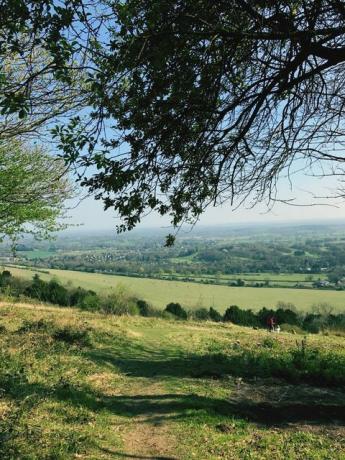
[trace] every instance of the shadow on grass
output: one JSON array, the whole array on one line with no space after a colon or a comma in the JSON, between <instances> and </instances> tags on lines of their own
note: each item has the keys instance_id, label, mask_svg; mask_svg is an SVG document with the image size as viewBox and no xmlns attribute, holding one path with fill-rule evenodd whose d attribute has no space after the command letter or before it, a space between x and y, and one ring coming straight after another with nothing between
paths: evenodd
<instances>
[{"instance_id":1,"label":"shadow on grass","mask_svg":"<svg viewBox=\"0 0 345 460\"><path fill-rule=\"evenodd\" d=\"M118 416L130 418L137 417L141 422L154 424L166 421L192 421L197 424L205 424L205 417L216 426L222 420L225 424L230 419L240 421L245 420L271 426L283 426L289 423L303 422L327 425L345 425L344 389L318 389L309 385L289 385L277 382L255 382L242 384L236 390L229 379L226 385L229 389L229 397L225 399L195 394L167 393L160 394L112 395L105 394L86 384L73 385L64 379L54 386L31 383L21 377L21 374L15 373L14 377L7 375L0 383L0 387L7 395L20 404L32 396L48 400L65 402L78 408L84 408L96 413L105 411ZM180 378L222 379L229 376L258 377L279 377L289 381L297 380L301 371L304 381L314 376L312 373L305 375L305 366L313 365L312 356L306 362L296 361L293 369L284 352L276 356L270 352L255 353L245 350L229 355L219 353L206 355L188 354L179 349L167 348L153 349L134 342L119 341L114 348L79 350L78 354L96 363L99 368L127 374L132 382L137 378L173 377ZM343 376L340 364L336 361L330 364L338 367L340 377ZM327 362L323 367L316 367L319 378L326 367ZM136 458L125 453L113 453L119 457ZM281 398L288 391L289 397ZM307 396L314 391L313 398ZM315 354L315 360L320 359Z\"/></svg>"},{"instance_id":2,"label":"shadow on grass","mask_svg":"<svg viewBox=\"0 0 345 460\"><path fill-rule=\"evenodd\" d=\"M251 399L238 397L226 400L218 398L202 396L194 394L167 393L154 395L150 394L130 395L106 395L87 386L60 385L52 389L43 385L25 383L17 392L15 387L9 391L11 397L18 402L26 400L30 396L66 402L78 408L82 407L97 412L105 410L122 417L139 417L143 422L158 423L169 420L187 421L193 418L197 421L200 416L215 416L219 422L219 417L245 420L264 424L268 426L281 425L293 422L310 422L324 424L338 424L345 425L345 406L342 402L344 398L344 392L316 394L316 398L310 398L306 401L299 400L298 390L292 387L291 391L294 397L280 402L274 398L270 401L255 401L255 398ZM286 391L286 385L279 390L279 384L274 387L276 393ZM271 395L272 381L268 389L268 395ZM305 384L303 392L308 392L309 387ZM255 393L255 383L252 383L252 392ZM301 392L301 399L305 393Z\"/></svg>"},{"instance_id":3,"label":"shadow on grass","mask_svg":"<svg viewBox=\"0 0 345 460\"><path fill-rule=\"evenodd\" d=\"M126 458L133 459L154 460L177 460L176 457L156 456L145 456L133 454L128 454L123 452L117 451L113 451L109 449L101 448L100 450L108 454L111 454L117 456L114 458Z\"/></svg>"},{"instance_id":4,"label":"shadow on grass","mask_svg":"<svg viewBox=\"0 0 345 460\"><path fill-rule=\"evenodd\" d=\"M301 352L297 350L281 350L275 353L266 349L251 350L247 349L242 349L233 353L190 354L174 349L150 349L137 345L133 348L127 347L115 350L111 348L95 349L84 352L84 356L93 361L98 365L112 370L116 370L132 377L143 377L150 378L166 376L182 378L206 378L221 379L225 377L266 378L278 378L294 384L305 383L317 386L333 387L345 385L345 355L335 354L321 354L316 350L308 350L308 352Z\"/></svg>"}]
</instances>

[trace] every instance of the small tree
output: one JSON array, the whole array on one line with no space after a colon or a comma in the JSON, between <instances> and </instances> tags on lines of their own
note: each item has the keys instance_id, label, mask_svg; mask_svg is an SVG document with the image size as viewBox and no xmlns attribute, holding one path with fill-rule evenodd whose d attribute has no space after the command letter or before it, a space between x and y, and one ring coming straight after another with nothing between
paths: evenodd
<instances>
[{"instance_id":1,"label":"small tree","mask_svg":"<svg viewBox=\"0 0 345 460\"><path fill-rule=\"evenodd\" d=\"M250 310L243 310L236 305L232 305L225 311L223 319L226 322L231 322L235 324L246 326L257 326L258 322L256 315Z\"/></svg>"},{"instance_id":2,"label":"small tree","mask_svg":"<svg viewBox=\"0 0 345 460\"><path fill-rule=\"evenodd\" d=\"M217 310L212 307L210 307L209 312L209 316L211 321L219 322L222 321L222 316Z\"/></svg>"},{"instance_id":3,"label":"small tree","mask_svg":"<svg viewBox=\"0 0 345 460\"><path fill-rule=\"evenodd\" d=\"M149 316L150 312L150 306L145 300L139 299L137 301L137 306L139 310L140 314L140 315L145 317Z\"/></svg>"},{"instance_id":4,"label":"small tree","mask_svg":"<svg viewBox=\"0 0 345 460\"><path fill-rule=\"evenodd\" d=\"M344 267L341 267L337 266L327 275L329 282L336 284L337 283L345 277L345 271Z\"/></svg>"},{"instance_id":5,"label":"small tree","mask_svg":"<svg viewBox=\"0 0 345 460\"><path fill-rule=\"evenodd\" d=\"M29 233L40 238L45 238L53 232L66 227L60 220L65 214L64 202L74 194L66 176L66 172L63 162L51 156L39 147L30 147L19 140L0 141L0 238L9 237L14 243L21 234Z\"/></svg>"},{"instance_id":6,"label":"small tree","mask_svg":"<svg viewBox=\"0 0 345 460\"><path fill-rule=\"evenodd\" d=\"M187 319L187 313L183 307L178 303L172 303L174 302L170 303L166 306L165 311L169 312L170 313L179 318L183 319Z\"/></svg>"}]
</instances>

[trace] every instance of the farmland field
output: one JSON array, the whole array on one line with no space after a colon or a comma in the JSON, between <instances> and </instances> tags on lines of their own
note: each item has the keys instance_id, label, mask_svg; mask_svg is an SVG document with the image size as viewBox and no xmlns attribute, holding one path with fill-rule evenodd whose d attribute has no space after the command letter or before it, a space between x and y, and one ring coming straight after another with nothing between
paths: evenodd
<instances>
[{"instance_id":1,"label":"farmland field","mask_svg":"<svg viewBox=\"0 0 345 460\"><path fill-rule=\"evenodd\" d=\"M309 310L314 303L327 302L333 305L337 311L345 311L345 293L341 291L305 289L233 287L213 285L206 285L188 282L180 282L139 278L89 273L74 271L49 269L49 274L21 268L8 267L13 275L29 279L37 272L44 281L54 276L64 284L71 283L75 287L80 286L101 293L108 293L119 284L125 286L134 294L150 303L157 308L163 308L170 302L178 302L188 308L203 306L215 306L221 313L230 305L235 304L241 307L258 309L264 306L269 307L274 307L278 301L291 302L300 310Z\"/></svg>"}]
</instances>

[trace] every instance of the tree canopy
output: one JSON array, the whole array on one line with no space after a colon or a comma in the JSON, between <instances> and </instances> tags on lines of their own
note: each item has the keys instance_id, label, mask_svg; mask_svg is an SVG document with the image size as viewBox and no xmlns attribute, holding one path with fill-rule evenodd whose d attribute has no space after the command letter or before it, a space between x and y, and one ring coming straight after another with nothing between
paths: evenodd
<instances>
[{"instance_id":1,"label":"tree canopy","mask_svg":"<svg viewBox=\"0 0 345 460\"><path fill-rule=\"evenodd\" d=\"M53 158L38 147L30 147L17 140L0 142L0 238L8 237L14 241L23 233L35 235L36 237L43 238L49 234L65 227L64 223L61 219L65 215L64 203L66 199L71 197L72 189L65 175L65 167L62 161Z\"/></svg>"},{"instance_id":2,"label":"tree canopy","mask_svg":"<svg viewBox=\"0 0 345 460\"><path fill-rule=\"evenodd\" d=\"M177 2L144 0L62 1L47 1L4 2L0 51L5 48L20 54L23 46L23 37L29 37L50 56L49 74L57 81L70 84L71 74L77 70L86 76L82 92L86 102L79 114L53 130L67 161L81 168L95 167L79 174L79 181L105 203L105 208L114 208L124 220L119 230L132 229L149 210L170 215L173 226L197 219L208 205L228 201L238 203L248 199L252 202L275 199L277 180L281 174L288 174L294 162L310 168L320 163L326 174L343 175L345 39L345 6L341 0L304 1L300 0L269 1L239 0L229 1L182 0ZM17 113L31 100L25 91L31 81L28 77L22 86L19 100L17 91L7 93L0 102L4 112Z\"/></svg>"}]
</instances>

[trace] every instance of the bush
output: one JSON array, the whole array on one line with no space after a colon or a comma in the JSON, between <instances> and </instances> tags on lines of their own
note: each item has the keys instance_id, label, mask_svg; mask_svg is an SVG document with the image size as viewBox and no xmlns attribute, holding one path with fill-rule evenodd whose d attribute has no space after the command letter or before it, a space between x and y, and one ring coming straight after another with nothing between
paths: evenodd
<instances>
[{"instance_id":1,"label":"bush","mask_svg":"<svg viewBox=\"0 0 345 460\"><path fill-rule=\"evenodd\" d=\"M222 321L222 315L216 310L212 307L210 307L209 312L209 317L211 321L219 322Z\"/></svg>"},{"instance_id":2,"label":"bush","mask_svg":"<svg viewBox=\"0 0 345 460\"><path fill-rule=\"evenodd\" d=\"M193 318L200 321L205 321L210 319L209 315L209 311L205 308L200 308L193 310L191 313Z\"/></svg>"},{"instance_id":3,"label":"bush","mask_svg":"<svg viewBox=\"0 0 345 460\"><path fill-rule=\"evenodd\" d=\"M77 288L69 292L69 304L72 306L81 305L86 297L87 297L91 295L94 296L98 296L95 292L90 290L86 290L80 287Z\"/></svg>"},{"instance_id":4,"label":"bush","mask_svg":"<svg viewBox=\"0 0 345 460\"><path fill-rule=\"evenodd\" d=\"M69 296L68 291L64 286L60 285L58 281L54 280L52 280L48 282L46 294L47 298L43 300L48 300L49 302L63 306L68 306L69 304Z\"/></svg>"},{"instance_id":5,"label":"bush","mask_svg":"<svg viewBox=\"0 0 345 460\"><path fill-rule=\"evenodd\" d=\"M146 317L150 316L150 309L151 311L150 305L144 300L139 300L141 299L137 300L137 306L139 310L140 315Z\"/></svg>"},{"instance_id":6,"label":"bush","mask_svg":"<svg viewBox=\"0 0 345 460\"><path fill-rule=\"evenodd\" d=\"M322 327L323 323L323 319L321 315L319 314L315 314L311 313L306 315L303 322L303 329L311 333L319 333Z\"/></svg>"},{"instance_id":7,"label":"bush","mask_svg":"<svg viewBox=\"0 0 345 460\"><path fill-rule=\"evenodd\" d=\"M81 309L91 311L95 311L100 310L100 299L97 294L92 292L93 291L89 291L89 293L79 301L78 305Z\"/></svg>"},{"instance_id":8,"label":"bush","mask_svg":"<svg viewBox=\"0 0 345 460\"><path fill-rule=\"evenodd\" d=\"M36 273L33 278L32 283L25 289L24 294L29 297L34 298L36 298L40 300L46 300L47 296L47 289L46 287L47 283L46 283L42 280L40 278Z\"/></svg>"},{"instance_id":9,"label":"bush","mask_svg":"<svg viewBox=\"0 0 345 460\"><path fill-rule=\"evenodd\" d=\"M262 346L266 348L273 349L280 347L278 342L275 338L271 337L265 337L262 343Z\"/></svg>"},{"instance_id":10,"label":"bush","mask_svg":"<svg viewBox=\"0 0 345 460\"><path fill-rule=\"evenodd\" d=\"M166 306L165 311L181 319L187 319L187 315L188 317L186 310L178 303L170 303Z\"/></svg>"},{"instance_id":11,"label":"bush","mask_svg":"<svg viewBox=\"0 0 345 460\"><path fill-rule=\"evenodd\" d=\"M6 270L0 274L0 290L5 295L18 298L22 295L42 301L54 303L63 306L76 306L89 311L102 311L109 314L122 315L134 315L139 314L143 316L187 319L188 315L185 309L178 303L169 303L163 312L154 308L144 300L135 298L124 286L119 285L114 292L106 297L100 297L93 291L80 288L67 288L54 279L48 282L42 281L36 273L31 282L25 281L12 276L10 272ZM229 321L238 325L252 327L267 327L267 321L268 317L274 317L283 331L289 332L302 333L302 329L311 333L317 333L321 331L334 331L338 334L345 330L345 314L332 314L333 307L326 303L321 303L315 306L313 313L306 314L304 318L298 314L294 305L288 302L278 302L276 310L264 308L254 314L252 310L244 310L235 305L230 306L225 312L223 316L212 307L208 310L202 307L194 309L190 314L195 320Z\"/></svg>"},{"instance_id":12,"label":"bush","mask_svg":"<svg viewBox=\"0 0 345 460\"><path fill-rule=\"evenodd\" d=\"M287 323L293 325L299 325L301 321L296 312L293 311L289 309L278 308L275 314L278 324Z\"/></svg>"},{"instance_id":13,"label":"bush","mask_svg":"<svg viewBox=\"0 0 345 460\"><path fill-rule=\"evenodd\" d=\"M123 315L135 315L139 314L139 311L136 300L133 298L123 286L118 286L116 290L113 293L102 299L100 304L103 311L108 314Z\"/></svg>"},{"instance_id":14,"label":"bush","mask_svg":"<svg viewBox=\"0 0 345 460\"><path fill-rule=\"evenodd\" d=\"M19 278L13 277L8 270L4 270L0 275L0 289L2 293L6 296L13 297L19 297L24 292L28 285L28 281L23 280Z\"/></svg>"},{"instance_id":15,"label":"bush","mask_svg":"<svg viewBox=\"0 0 345 460\"><path fill-rule=\"evenodd\" d=\"M70 303L69 295L69 291L56 280L50 280L48 283L40 279L38 275L35 273L32 283L25 289L23 293L27 296L32 298L36 298L42 301L45 301L63 306L68 306Z\"/></svg>"},{"instance_id":16,"label":"bush","mask_svg":"<svg viewBox=\"0 0 345 460\"><path fill-rule=\"evenodd\" d=\"M231 322L238 325L247 326L257 326L258 322L256 315L250 310L243 310L235 305L231 305L225 312L223 318L224 322Z\"/></svg>"},{"instance_id":17,"label":"bush","mask_svg":"<svg viewBox=\"0 0 345 460\"><path fill-rule=\"evenodd\" d=\"M8 270L4 270L1 274L0 277L0 287L2 287L8 285L10 283L12 276L10 272Z\"/></svg>"},{"instance_id":18,"label":"bush","mask_svg":"<svg viewBox=\"0 0 345 460\"><path fill-rule=\"evenodd\" d=\"M136 301L136 302L139 312L140 315L146 317L162 317L162 315L163 311L155 308L151 305L145 301L140 299Z\"/></svg>"}]
</instances>

